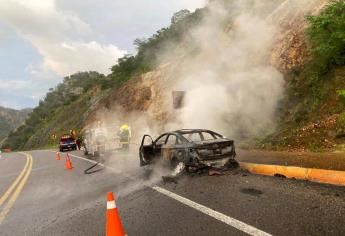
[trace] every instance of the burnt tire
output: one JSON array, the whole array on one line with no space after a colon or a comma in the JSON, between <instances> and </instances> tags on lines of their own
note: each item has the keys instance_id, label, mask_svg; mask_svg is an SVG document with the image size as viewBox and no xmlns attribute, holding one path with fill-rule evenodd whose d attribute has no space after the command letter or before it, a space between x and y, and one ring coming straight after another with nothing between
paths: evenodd
<instances>
[{"instance_id":1,"label":"burnt tire","mask_svg":"<svg viewBox=\"0 0 345 236\"><path fill-rule=\"evenodd\" d=\"M239 167L239 162L238 161L234 159L230 159L227 164L227 166L226 164L227 168L231 169L235 169Z\"/></svg>"},{"instance_id":2,"label":"burnt tire","mask_svg":"<svg viewBox=\"0 0 345 236\"><path fill-rule=\"evenodd\" d=\"M181 161L176 158L173 158L171 162L171 166L172 170L171 172L171 176L176 177L182 175L187 169L186 165Z\"/></svg>"}]
</instances>

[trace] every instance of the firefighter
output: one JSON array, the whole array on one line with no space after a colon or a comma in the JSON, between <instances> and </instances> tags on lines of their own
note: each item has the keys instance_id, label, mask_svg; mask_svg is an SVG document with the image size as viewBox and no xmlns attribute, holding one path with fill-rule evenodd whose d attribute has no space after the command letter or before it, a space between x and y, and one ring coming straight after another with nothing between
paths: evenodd
<instances>
[{"instance_id":1,"label":"firefighter","mask_svg":"<svg viewBox=\"0 0 345 236\"><path fill-rule=\"evenodd\" d=\"M82 137L79 136L76 141L76 144L78 148L78 150L81 150L82 142Z\"/></svg>"},{"instance_id":2,"label":"firefighter","mask_svg":"<svg viewBox=\"0 0 345 236\"><path fill-rule=\"evenodd\" d=\"M70 131L70 135L74 140L76 137L76 131L71 129Z\"/></svg>"},{"instance_id":3,"label":"firefighter","mask_svg":"<svg viewBox=\"0 0 345 236\"><path fill-rule=\"evenodd\" d=\"M120 141L123 145L123 148L128 149L129 149L129 144L131 136L131 130L129 125L125 124L123 124L120 128L119 137L120 135Z\"/></svg>"}]
</instances>

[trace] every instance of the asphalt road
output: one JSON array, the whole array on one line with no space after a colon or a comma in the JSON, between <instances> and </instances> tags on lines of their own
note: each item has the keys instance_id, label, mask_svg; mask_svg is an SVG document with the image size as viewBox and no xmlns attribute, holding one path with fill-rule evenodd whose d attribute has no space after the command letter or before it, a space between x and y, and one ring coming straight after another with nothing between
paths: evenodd
<instances>
[{"instance_id":1,"label":"asphalt road","mask_svg":"<svg viewBox=\"0 0 345 236\"><path fill-rule=\"evenodd\" d=\"M3 154L0 160L0 197L2 198L26 167L24 174L28 175L27 181L21 184L23 188L18 192L16 187L6 201L0 204L0 235L105 235L106 192L113 191L118 197L116 202L123 225L128 235L245 235L247 231L277 235L345 235L344 217L345 213L345 188L302 181L252 175L239 170L229 171L224 176L190 175L180 178L177 183L162 183L161 176L164 170L159 169L150 174L139 167L137 158L133 155L116 153L105 163L109 167L91 175L86 175L82 172L93 163L72 156L73 170L69 171L64 169L64 159L57 161L52 151L32 151L27 153L32 156L32 169L30 170L27 163L30 157L17 153ZM1 216L7 208L11 198L13 203L1 223ZM74 155L83 156L76 151ZM18 196L13 197L16 191Z\"/></svg>"}]
</instances>

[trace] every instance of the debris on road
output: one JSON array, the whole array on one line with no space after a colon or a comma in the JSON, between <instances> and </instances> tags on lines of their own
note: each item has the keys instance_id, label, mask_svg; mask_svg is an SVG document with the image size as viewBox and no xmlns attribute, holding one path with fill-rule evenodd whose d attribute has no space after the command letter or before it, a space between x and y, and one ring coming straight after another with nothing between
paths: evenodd
<instances>
[{"instance_id":1,"label":"debris on road","mask_svg":"<svg viewBox=\"0 0 345 236\"><path fill-rule=\"evenodd\" d=\"M101 165L101 164L100 162L96 162L95 164L84 170L84 174L92 174L100 171L104 169L104 165ZM98 165L102 166L100 168L93 170L91 170L97 166Z\"/></svg>"},{"instance_id":2,"label":"debris on road","mask_svg":"<svg viewBox=\"0 0 345 236\"><path fill-rule=\"evenodd\" d=\"M221 172L221 171L213 169L209 169L208 174L210 176L220 176L224 174Z\"/></svg>"},{"instance_id":3,"label":"debris on road","mask_svg":"<svg viewBox=\"0 0 345 236\"><path fill-rule=\"evenodd\" d=\"M162 179L164 183L173 183L178 184L177 177L171 176L162 176Z\"/></svg>"},{"instance_id":4,"label":"debris on road","mask_svg":"<svg viewBox=\"0 0 345 236\"><path fill-rule=\"evenodd\" d=\"M273 175L276 177L282 178L286 178L286 176L282 174L277 173Z\"/></svg>"},{"instance_id":5,"label":"debris on road","mask_svg":"<svg viewBox=\"0 0 345 236\"><path fill-rule=\"evenodd\" d=\"M248 194L254 196L259 196L264 193L260 190L252 188L243 188L239 190L241 191L239 192L246 194Z\"/></svg>"}]
</instances>

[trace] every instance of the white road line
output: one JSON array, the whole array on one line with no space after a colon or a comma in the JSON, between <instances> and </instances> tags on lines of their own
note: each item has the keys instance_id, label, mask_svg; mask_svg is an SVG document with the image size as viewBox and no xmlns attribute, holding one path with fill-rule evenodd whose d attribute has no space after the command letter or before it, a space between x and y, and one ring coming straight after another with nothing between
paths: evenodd
<instances>
[{"instance_id":1,"label":"white road line","mask_svg":"<svg viewBox=\"0 0 345 236\"><path fill-rule=\"evenodd\" d=\"M94 164L98 163L98 165L104 167L108 167L104 165L105 164L99 163L96 161L91 160L83 157L77 156L73 154L69 153L70 156L86 161ZM56 151L48 150L51 152L56 153ZM63 156L60 157L63 159ZM114 168L109 168L112 169Z\"/></svg>"},{"instance_id":2,"label":"white road line","mask_svg":"<svg viewBox=\"0 0 345 236\"><path fill-rule=\"evenodd\" d=\"M99 163L96 161L90 160L86 158L74 155L75 154L68 154L71 156L82 160L87 161L94 164L98 163L99 166L105 167L105 165L101 163Z\"/></svg>"},{"instance_id":3,"label":"white road line","mask_svg":"<svg viewBox=\"0 0 345 236\"><path fill-rule=\"evenodd\" d=\"M216 211L205 206L190 200L186 198L169 191L163 188L156 186L147 186L158 192L179 202L183 204L201 212L211 217L224 223L252 236L273 236L270 234L265 232L254 227L222 213ZM70 156L96 164L98 162L71 154ZM98 165L111 169L116 169L99 163Z\"/></svg>"},{"instance_id":4,"label":"white road line","mask_svg":"<svg viewBox=\"0 0 345 236\"><path fill-rule=\"evenodd\" d=\"M190 200L174 193L162 188L157 186L150 187L158 192L171 198L183 204L188 206L205 214L218 220L235 228L250 235L257 236L271 236L271 234L267 233L247 224L238 220L221 213L211 209L205 206Z\"/></svg>"}]
</instances>

